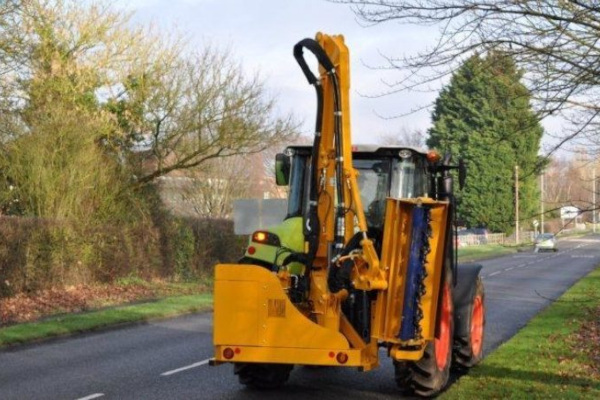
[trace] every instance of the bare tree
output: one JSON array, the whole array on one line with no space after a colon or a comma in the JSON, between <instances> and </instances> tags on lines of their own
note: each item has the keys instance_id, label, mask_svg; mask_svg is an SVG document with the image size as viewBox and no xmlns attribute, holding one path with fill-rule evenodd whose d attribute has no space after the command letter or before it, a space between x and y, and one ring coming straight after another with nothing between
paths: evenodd
<instances>
[{"instance_id":1,"label":"bare tree","mask_svg":"<svg viewBox=\"0 0 600 400\"><path fill-rule=\"evenodd\" d=\"M425 147L425 143L427 135L421 130L417 129L413 129L411 130L403 126L397 133L391 133L380 135L378 142L384 145L399 145L413 147L417 148L421 148Z\"/></svg>"},{"instance_id":2,"label":"bare tree","mask_svg":"<svg viewBox=\"0 0 600 400\"><path fill-rule=\"evenodd\" d=\"M598 171L598 161L588 155L586 149L579 149L580 151L575 156L568 158L563 158L553 157L544 172L543 202L545 210L549 213L557 216L561 207L566 206L574 206L585 212L582 214L583 220L592 221L593 217L592 212L597 212L598 208L594 201L594 182L595 172ZM598 188L596 188L596 194L598 194Z\"/></svg>"},{"instance_id":3,"label":"bare tree","mask_svg":"<svg viewBox=\"0 0 600 400\"><path fill-rule=\"evenodd\" d=\"M572 128L558 137L558 143L552 151L567 142L594 144L597 152L600 148L600 137L597 133L600 120L600 65L597 61L600 56L600 7L594 2L582 1L538 0L333 0L339 3L350 4L359 18L368 23L378 23L393 21L403 24L415 24L440 28L436 44L418 53L398 58L388 57L389 67L402 71L402 76L391 85L391 92L426 87L451 73L471 54L500 50L513 57L524 70L526 83L534 96L536 108L540 117L559 114L570 122Z\"/></svg>"},{"instance_id":4,"label":"bare tree","mask_svg":"<svg viewBox=\"0 0 600 400\"><path fill-rule=\"evenodd\" d=\"M155 76L155 85L147 99L145 117L145 133L149 136L152 155L157 159L156 168L140 177L139 182L148 182L173 170L194 168L209 160L216 158L258 153L277 143L285 142L295 137L295 125L290 115L282 118L274 116L274 100L266 97L263 84L257 77L246 79L241 69L228 55L209 48L205 51L182 60L176 60L176 67L159 77Z\"/></svg>"},{"instance_id":5,"label":"bare tree","mask_svg":"<svg viewBox=\"0 0 600 400\"><path fill-rule=\"evenodd\" d=\"M231 218L234 199L250 197L253 190L258 184L262 176L261 159L259 154L252 157L234 156L214 159L207 162L202 170L189 171L185 174L190 178L189 183L182 192L182 197L194 212L194 216L208 218Z\"/></svg>"}]
</instances>

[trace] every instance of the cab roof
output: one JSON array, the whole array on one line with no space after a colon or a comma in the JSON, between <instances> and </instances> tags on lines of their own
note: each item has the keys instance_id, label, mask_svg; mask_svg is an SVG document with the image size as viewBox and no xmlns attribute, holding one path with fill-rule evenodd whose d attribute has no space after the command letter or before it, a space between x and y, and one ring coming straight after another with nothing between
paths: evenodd
<instances>
[{"instance_id":1,"label":"cab roof","mask_svg":"<svg viewBox=\"0 0 600 400\"><path fill-rule=\"evenodd\" d=\"M364 144L353 144L352 147L352 153L366 153L383 154L387 153L396 152L400 150L407 149L424 156L428 155L427 154L427 150L422 148L418 148L410 146L394 145L365 144ZM299 151L309 151L312 149L312 145L301 144L296 145L291 145L286 148Z\"/></svg>"}]
</instances>

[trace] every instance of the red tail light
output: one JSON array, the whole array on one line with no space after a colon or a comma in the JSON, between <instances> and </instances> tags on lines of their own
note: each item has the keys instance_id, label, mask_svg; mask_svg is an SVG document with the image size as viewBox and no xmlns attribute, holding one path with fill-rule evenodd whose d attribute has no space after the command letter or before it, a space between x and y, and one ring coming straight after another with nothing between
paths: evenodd
<instances>
[{"instance_id":1,"label":"red tail light","mask_svg":"<svg viewBox=\"0 0 600 400\"><path fill-rule=\"evenodd\" d=\"M228 360L232 359L234 356L234 350L230 348L225 348L223 351L223 357Z\"/></svg>"},{"instance_id":2,"label":"red tail light","mask_svg":"<svg viewBox=\"0 0 600 400\"><path fill-rule=\"evenodd\" d=\"M340 364L344 364L348 361L348 357L349 358L347 354L342 352L339 352L336 357L336 359Z\"/></svg>"}]
</instances>

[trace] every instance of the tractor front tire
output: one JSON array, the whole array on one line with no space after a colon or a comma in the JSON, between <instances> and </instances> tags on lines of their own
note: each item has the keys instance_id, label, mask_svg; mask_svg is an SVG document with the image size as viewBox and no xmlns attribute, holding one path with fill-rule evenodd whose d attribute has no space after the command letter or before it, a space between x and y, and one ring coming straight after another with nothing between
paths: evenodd
<instances>
[{"instance_id":1,"label":"tractor front tire","mask_svg":"<svg viewBox=\"0 0 600 400\"><path fill-rule=\"evenodd\" d=\"M447 276L443 287L435 339L427 344L423 357L418 361L395 361L395 376L398 386L407 393L414 394L425 397L432 397L437 395L444 389L448 382L452 360L453 316L453 307L451 287L452 279Z\"/></svg>"},{"instance_id":2,"label":"tractor front tire","mask_svg":"<svg viewBox=\"0 0 600 400\"><path fill-rule=\"evenodd\" d=\"M454 359L453 368L460 370L470 368L479 363L483 357L484 327L485 329L485 296L484 289L481 277L477 277L476 285L476 289L470 301L469 307L465 307L464 315L459 315L461 324L466 324L459 330L463 334L454 338L454 351L453 353Z\"/></svg>"},{"instance_id":3,"label":"tractor front tire","mask_svg":"<svg viewBox=\"0 0 600 400\"><path fill-rule=\"evenodd\" d=\"M282 386L289 378L290 373L294 365L280 364L252 363L236 363L234 367L234 373L238 376L240 384L242 384L253 389L266 390L275 389Z\"/></svg>"}]
</instances>

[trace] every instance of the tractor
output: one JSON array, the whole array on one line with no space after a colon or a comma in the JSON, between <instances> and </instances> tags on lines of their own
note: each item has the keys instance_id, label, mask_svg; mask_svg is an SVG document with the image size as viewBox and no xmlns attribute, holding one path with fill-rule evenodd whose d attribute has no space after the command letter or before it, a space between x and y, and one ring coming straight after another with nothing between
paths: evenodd
<instances>
[{"instance_id":1,"label":"tractor","mask_svg":"<svg viewBox=\"0 0 600 400\"><path fill-rule=\"evenodd\" d=\"M457 264L456 245L456 211L453 189L455 177L462 186L467 172L462 161L453 166L450 156L405 146L356 145L351 143L349 88L349 53L343 36L318 33L315 39L305 39L295 44L293 53L310 85L315 88L317 104L315 133L312 145L291 145L275 159L276 184L288 186L287 215L280 224L253 232L244 254L237 264L220 264L215 267L214 307L214 356L210 365L232 363L241 384L258 389L277 388L286 382L294 366L323 366L353 368L368 372L379 367L380 348L393 360L396 382L403 391L426 397L438 395L447 385L451 368L468 369L482 360L485 319L485 299L479 264ZM319 72L314 74L305 58L305 50L313 54L318 64Z\"/></svg>"}]
</instances>

